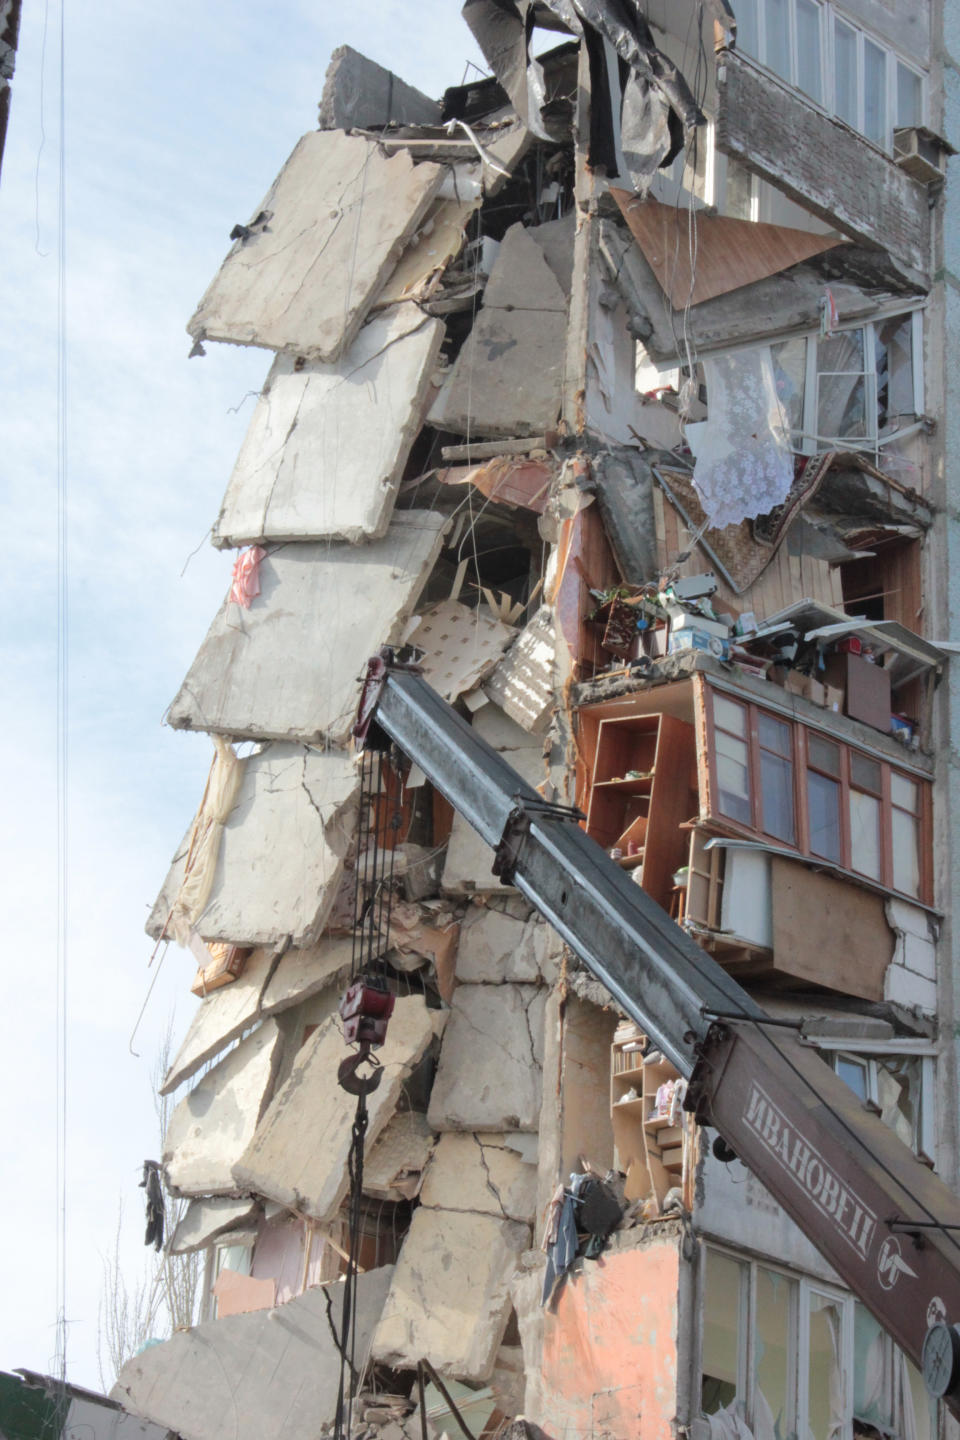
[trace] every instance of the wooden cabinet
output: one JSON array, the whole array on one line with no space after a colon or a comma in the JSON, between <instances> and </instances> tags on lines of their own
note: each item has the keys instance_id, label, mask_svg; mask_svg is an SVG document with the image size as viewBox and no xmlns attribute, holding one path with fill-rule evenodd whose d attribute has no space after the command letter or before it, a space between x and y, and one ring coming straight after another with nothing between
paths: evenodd
<instances>
[{"instance_id":1,"label":"wooden cabinet","mask_svg":"<svg viewBox=\"0 0 960 1440\"><path fill-rule=\"evenodd\" d=\"M605 850L622 850L619 862L625 868L640 870L639 882L659 903L668 909L673 873L686 863L686 834L679 828L683 821L698 811L694 725L670 715L652 714L603 719L599 724L591 774L586 830Z\"/></svg>"},{"instance_id":2,"label":"wooden cabinet","mask_svg":"<svg viewBox=\"0 0 960 1440\"><path fill-rule=\"evenodd\" d=\"M683 1171L683 1142L690 1118L681 1113L671 1116L670 1096L679 1076L674 1067L656 1052L644 1052L645 1038L635 1027L622 1027L616 1032L611 1054L611 1111L616 1151L615 1163L627 1175L625 1197L630 1201L651 1199L656 1214L660 1212L667 1192L681 1184Z\"/></svg>"}]
</instances>

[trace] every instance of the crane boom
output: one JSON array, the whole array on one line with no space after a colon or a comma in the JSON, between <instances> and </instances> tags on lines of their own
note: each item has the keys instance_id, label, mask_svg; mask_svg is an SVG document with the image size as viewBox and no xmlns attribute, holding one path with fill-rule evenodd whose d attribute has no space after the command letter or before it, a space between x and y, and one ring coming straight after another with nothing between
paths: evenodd
<instances>
[{"instance_id":1,"label":"crane boom","mask_svg":"<svg viewBox=\"0 0 960 1440\"><path fill-rule=\"evenodd\" d=\"M494 872L528 898L689 1082L686 1103L701 1124L711 1126L762 1182L847 1284L925 1374L929 1387L960 1415L960 1200L853 1093L796 1033L771 1017L578 826L578 812L548 803L411 668L397 666L387 650L370 661L355 734L360 745L398 746L495 851Z\"/></svg>"}]
</instances>

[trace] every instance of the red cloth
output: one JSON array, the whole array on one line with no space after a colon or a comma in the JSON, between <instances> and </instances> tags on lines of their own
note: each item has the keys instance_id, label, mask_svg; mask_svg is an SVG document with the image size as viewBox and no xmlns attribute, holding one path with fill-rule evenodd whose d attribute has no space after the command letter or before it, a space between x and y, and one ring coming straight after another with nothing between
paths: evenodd
<instances>
[{"instance_id":1,"label":"red cloth","mask_svg":"<svg viewBox=\"0 0 960 1440\"><path fill-rule=\"evenodd\" d=\"M233 567L230 601L246 608L250 608L252 600L260 594L259 567L266 554L264 547L255 545L239 553Z\"/></svg>"}]
</instances>

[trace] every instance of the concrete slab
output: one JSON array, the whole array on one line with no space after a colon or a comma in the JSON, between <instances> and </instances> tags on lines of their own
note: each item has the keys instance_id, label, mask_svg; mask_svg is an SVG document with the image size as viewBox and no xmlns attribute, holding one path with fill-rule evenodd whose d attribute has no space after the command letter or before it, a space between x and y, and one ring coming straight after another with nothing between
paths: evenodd
<instances>
[{"instance_id":1,"label":"concrete slab","mask_svg":"<svg viewBox=\"0 0 960 1440\"><path fill-rule=\"evenodd\" d=\"M566 296L544 252L524 226L516 224L506 232L492 270L482 308L427 419L441 429L475 436L518 436L542 434L555 425L560 410L566 331Z\"/></svg>"},{"instance_id":2,"label":"concrete slab","mask_svg":"<svg viewBox=\"0 0 960 1440\"><path fill-rule=\"evenodd\" d=\"M254 950L238 980L210 994L196 1009L185 1039L159 1090L161 1094L170 1094L260 1017L278 1013L297 1005L347 976L352 962L352 940L348 937L323 936L317 944L303 949L290 948L281 957L272 946Z\"/></svg>"},{"instance_id":3,"label":"concrete slab","mask_svg":"<svg viewBox=\"0 0 960 1440\"><path fill-rule=\"evenodd\" d=\"M175 1229L169 1247L172 1254L188 1254L204 1248L216 1237L251 1219L256 1212L257 1202L252 1198L191 1199Z\"/></svg>"},{"instance_id":4,"label":"concrete slab","mask_svg":"<svg viewBox=\"0 0 960 1440\"><path fill-rule=\"evenodd\" d=\"M268 1015L278 1013L307 1000L345 976L351 966L353 945L351 937L324 935L315 945L300 949L292 948L285 952L266 986L261 999L261 1014Z\"/></svg>"},{"instance_id":5,"label":"concrete slab","mask_svg":"<svg viewBox=\"0 0 960 1440\"><path fill-rule=\"evenodd\" d=\"M523 629L515 642L487 677L483 688L488 697L497 703L507 716L526 730L539 734L547 729L555 705L556 637L552 612L548 607L542 607Z\"/></svg>"},{"instance_id":6,"label":"concrete slab","mask_svg":"<svg viewBox=\"0 0 960 1440\"><path fill-rule=\"evenodd\" d=\"M524 983L552 982L556 978L562 942L552 927L538 917L523 920L497 908L477 904L468 910L462 922L456 961L456 977L460 983L497 985L505 982Z\"/></svg>"},{"instance_id":7,"label":"concrete slab","mask_svg":"<svg viewBox=\"0 0 960 1440\"><path fill-rule=\"evenodd\" d=\"M479 200L438 199L434 203L420 229L408 244L391 275L374 301L373 309L409 300L422 301L429 299L439 287L446 267L459 255L464 243L466 227L470 217L479 204ZM469 195L469 181L465 187Z\"/></svg>"},{"instance_id":8,"label":"concrete slab","mask_svg":"<svg viewBox=\"0 0 960 1440\"><path fill-rule=\"evenodd\" d=\"M376 294L433 200L445 173L442 166L426 163L415 166L406 151L386 156L374 142L337 131L315 131L303 136L205 293L187 327L195 341L212 340L263 347L329 363L337 360L353 341Z\"/></svg>"},{"instance_id":9,"label":"concrete slab","mask_svg":"<svg viewBox=\"0 0 960 1440\"><path fill-rule=\"evenodd\" d=\"M496 618L487 606L468 607L454 600L446 600L433 605L419 616L416 628L409 632L409 641L424 652L421 664L424 677L441 696L451 701L464 692L471 689L494 667L506 648L516 637L516 631Z\"/></svg>"},{"instance_id":10,"label":"concrete slab","mask_svg":"<svg viewBox=\"0 0 960 1440\"><path fill-rule=\"evenodd\" d=\"M147 1348L124 1366L110 1395L127 1409L163 1425L186 1440L260 1440L267 1434L275 1440L315 1440L321 1425L334 1420L341 1360L334 1341L326 1304L331 1304L333 1327L342 1326L343 1284L314 1287L277 1309L229 1317L177 1332L170 1340ZM357 1366L366 1364L372 1331L387 1294L394 1267L383 1267L358 1276L356 1295Z\"/></svg>"},{"instance_id":11,"label":"concrete slab","mask_svg":"<svg viewBox=\"0 0 960 1440\"><path fill-rule=\"evenodd\" d=\"M428 1110L428 1122L438 1132L455 1130L538 1131L542 1096L542 1073L545 990L531 985L504 984L500 985L461 985L454 994Z\"/></svg>"},{"instance_id":12,"label":"concrete slab","mask_svg":"<svg viewBox=\"0 0 960 1440\"><path fill-rule=\"evenodd\" d=\"M335 1217L348 1188L347 1163L356 1101L336 1084L337 1067L347 1052L338 1015L330 1017L307 1041L288 1081L280 1089L242 1155L237 1155L233 1173L236 1188L253 1190L315 1220L328 1221ZM371 1147L393 1114L405 1082L433 1039L440 1012L429 1012L420 996L398 998L388 1029L386 1044L376 1053L383 1068L383 1080L368 1100L367 1146Z\"/></svg>"},{"instance_id":13,"label":"concrete slab","mask_svg":"<svg viewBox=\"0 0 960 1440\"><path fill-rule=\"evenodd\" d=\"M252 1139L268 1100L282 1048L280 1034L275 1021L267 1021L211 1069L173 1111L164 1137L163 1160L169 1188L183 1195L217 1196L243 1193L233 1179L232 1168Z\"/></svg>"},{"instance_id":14,"label":"concrete slab","mask_svg":"<svg viewBox=\"0 0 960 1440\"><path fill-rule=\"evenodd\" d=\"M230 983L210 993L194 1010L187 1033L159 1089L160 1095L169 1095L257 1020L261 992L277 960L274 948L258 948L250 955L240 976Z\"/></svg>"},{"instance_id":15,"label":"concrete slab","mask_svg":"<svg viewBox=\"0 0 960 1440\"><path fill-rule=\"evenodd\" d=\"M536 1209L537 1168L535 1164L525 1163L518 1153L507 1146L505 1134L482 1132L450 1133L441 1136L423 1179L420 1196L422 1206L453 1211L479 1212L526 1223L533 1222Z\"/></svg>"},{"instance_id":16,"label":"concrete slab","mask_svg":"<svg viewBox=\"0 0 960 1440\"><path fill-rule=\"evenodd\" d=\"M430 512L409 511L396 514L385 537L362 546L323 543L283 545L263 560L260 569L261 593L248 610L225 601L167 714L173 728L199 729L235 737L347 743L359 694L359 677L367 659L381 645L397 641L440 551L447 518Z\"/></svg>"},{"instance_id":17,"label":"concrete slab","mask_svg":"<svg viewBox=\"0 0 960 1440\"><path fill-rule=\"evenodd\" d=\"M445 858L442 886L445 891L456 894L487 892L502 893L504 887L492 874L493 850L483 842L465 819L456 813ZM503 754L508 761L530 784L537 786L543 782L545 773L541 739L529 734L502 712L498 706L488 703L473 715L472 724L479 734Z\"/></svg>"},{"instance_id":18,"label":"concrete slab","mask_svg":"<svg viewBox=\"0 0 960 1440\"><path fill-rule=\"evenodd\" d=\"M424 1115L412 1110L393 1115L364 1159L363 1193L372 1198L392 1201L411 1200L419 1193L423 1172L431 1155L435 1138Z\"/></svg>"},{"instance_id":19,"label":"concrete slab","mask_svg":"<svg viewBox=\"0 0 960 1440\"><path fill-rule=\"evenodd\" d=\"M293 744L269 744L248 758L236 803L224 827L211 894L197 925L204 939L228 941L242 945L275 947L286 940L299 947L314 943L335 900L355 822L359 782L352 758L341 752L322 752ZM187 853L181 846L148 921L148 933L158 935L168 912L167 897L177 891Z\"/></svg>"},{"instance_id":20,"label":"concrete slab","mask_svg":"<svg viewBox=\"0 0 960 1440\"><path fill-rule=\"evenodd\" d=\"M334 50L326 73L318 118L320 130L340 130L381 127L393 122L402 125L436 125L441 122L442 106L405 82L389 70L345 44Z\"/></svg>"},{"instance_id":21,"label":"concrete slab","mask_svg":"<svg viewBox=\"0 0 960 1440\"><path fill-rule=\"evenodd\" d=\"M373 1339L373 1358L397 1368L410 1369L425 1355L443 1375L480 1384L489 1379L510 1312L509 1286L521 1253L529 1245L530 1229L525 1225L484 1214L425 1209L421 1206L414 1214Z\"/></svg>"},{"instance_id":22,"label":"concrete slab","mask_svg":"<svg viewBox=\"0 0 960 1440\"><path fill-rule=\"evenodd\" d=\"M275 541L339 538L355 543L386 534L399 482L431 391L431 378L445 330L441 321L427 317L415 304L402 304L383 311L363 327L348 351L336 364L304 363L288 355L278 355L267 378L235 466L213 532L213 543L221 547Z\"/></svg>"}]
</instances>

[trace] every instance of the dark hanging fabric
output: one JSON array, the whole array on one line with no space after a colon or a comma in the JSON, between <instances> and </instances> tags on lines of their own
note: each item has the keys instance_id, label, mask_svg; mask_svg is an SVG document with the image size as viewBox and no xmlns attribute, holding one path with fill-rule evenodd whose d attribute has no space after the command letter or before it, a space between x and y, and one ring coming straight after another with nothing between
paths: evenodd
<instances>
[{"instance_id":1,"label":"dark hanging fabric","mask_svg":"<svg viewBox=\"0 0 960 1440\"><path fill-rule=\"evenodd\" d=\"M145 1245L153 1244L156 1251L160 1251L163 1245L165 1224L165 1208L162 1184L159 1173L160 1167L158 1162L146 1159L143 1163L143 1177L139 1184L139 1188L145 1188L146 1222Z\"/></svg>"}]
</instances>

